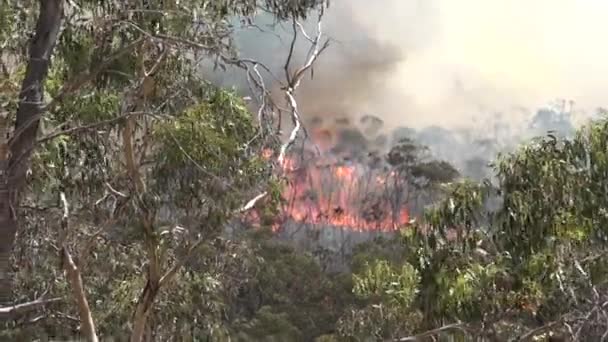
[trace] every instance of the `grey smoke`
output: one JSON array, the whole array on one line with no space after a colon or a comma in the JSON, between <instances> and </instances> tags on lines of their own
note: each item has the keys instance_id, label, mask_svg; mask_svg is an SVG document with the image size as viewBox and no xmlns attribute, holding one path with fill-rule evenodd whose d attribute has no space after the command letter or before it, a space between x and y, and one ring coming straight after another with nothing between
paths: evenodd
<instances>
[{"instance_id":1,"label":"grey smoke","mask_svg":"<svg viewBox=\"0 0 608 342\"><path fill-rule=\"evenodd\" d=\"M306 126L324 127L331 130L352 122L371 141L384 134L394 141L396 136L407 135L429 145L435 154L456 163L460 169L477 168L501 150L511 149L525 139L552 129L567 134L608 102L605 92L608 86L608 47L603 42L608 33L608 26L603 24L603 18L608 11L608 2L587 0L561 0L558 4L551 0L461 0L333 0L324 20L325 33L334 41L315 66L313 79L307 78L298 91L298 101ZM248 28L237 31L237 44L241 55L259 60L269 66L275 74L281 75L291 36L290 24L274 25L269 17L259 17L257 23L260 29ZM224 85L238 84L245 90L242 73L236 72L221 75ZM296 50L296 64L301 63L308 47L302 39ZM551 102L562 98L575 101L565 107ZM305 25L312 33L316 24L312 15ZM378 120L363 119L369 113Z\"/></svg>"}]
</instances>

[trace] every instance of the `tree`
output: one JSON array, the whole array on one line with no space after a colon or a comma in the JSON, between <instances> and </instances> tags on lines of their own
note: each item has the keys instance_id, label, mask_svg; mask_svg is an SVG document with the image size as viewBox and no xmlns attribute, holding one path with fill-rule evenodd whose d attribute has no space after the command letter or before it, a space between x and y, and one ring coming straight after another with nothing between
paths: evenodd
<instances>
[{"instance_id":1,"label":"tree","mask_svg":"<svg viewBox=\"0 0 608 342\"><path fill-rule=\"evenodd\" d=\"M424 221L403 231L402 236L391 243L404 246L388 254L386 247L366 256L366 260L384 259L354 278L377 289L390 289L390 294L417 293L415 300L405 305L397 305L389 298L375 297L358 309L390 308L392 314L408 312L414 315L409 319L396 319L394 325L386 325L386 321L374 321L378 314L362 317L346 316L341 323L341 335L364 339L376 336L395 338L400 341L424 340L436 336L448 336L461 339L498 340L531 340L539 338L554 340L599 340L606 336L607 325L600 317L605 314L602 304L606 299L606 271L602 268L606 263L603 208L605 196L601 197L606 172L604 160L607 122L602 120L580 130L573 139L559 139L551 135L537 139L515 152L499 158L495 164L498 184L477 184L467 181L452 185L442 200L426 214ZM419 281L404 283L387 276L401 268L411 269L408 274L419 274ZM489 210L486 202L499 194L502 204L497 210Z\"/></svg>"},{"instance_id":2,"label":"tree","mask_svg":"<svg viewBox=\"0 0 608 342\"><path fill-rule=\"evenodd\" d=\"M13 132L9 132L10 120L7 113L2 113L0 132L3 140L0 146L0 171L2 178L0 182L0 255L0 303L8 303L10 296L10 257L17 228L17 219L15 205L18 200L20 189L23 185L27 169L27 163L36 138L39 121L43 111L43 86L59 33L63 12L63 1L59 0L52 1L40 1L40 12L29 51L29 61L18 97L19 103L15 117L15 123ZM7 140L10 133L11 139Z\"/></svg>"},{"instance_id":3,"label":"tree","mask_svg":"<svg viewBox=\"0 0 608 342\"><path fill-rule=\"evenodd\" d=\"M390 198L390 202L393 208L393 215L399 213L399 209L403 203L407 203L412 199L425 203L425 204L434 202L437 193L441 192L440 185L454 181L459 177L459 173L449 162L434 159L430 156L429 149L410 138L402 138L398 143L393 146L386 156L386 161L390 165L392 177L387 181L386 185Z\"/></svg>"},{"instance_id":4,"label":"tree","mask_svg":"<svg viewBox=\"0 0 608 342\"><path fill-rule=\"evenodd\" d=\"M260 158L262 147L276 147L271 98L258 69L260 62L238 58L231 44L231 27L227 19L234 16L250 19L259 9L273 13L277 20L291 20L296 31L298 20L317 7L322 15L325 3L320 1L277 2L257 0L149 3L84 1L77 4L55 0L40 2L34 37L30 44L30 58L24 61L21 54L23 43L15 32L29 30L32 24L27 14L35 11L34 2L9 1L0 5L3 21L12 24L2 28L5 45L15 48L3 52L2 67L10 77L3 86L2 135L11 137L2 144L3 187L0 192L0 248L3 302L11 302L10 257L17 231L27 236L26 229L17 229L18 224L37 228L43 222L54 224L59 229L42 231L43 236L28 236L32 242L53 241L78 309L83 332L89 340L97 340L97 332L88 300L82 272L90 255L100 239L105 240L106 256L111 259L122 252L120 244L133 245L133 255L145 265L141 269L130 267L123 268L125 276L140 275L145 283L133 310L131 340L139 341L153 333L149 320L160 291L175 279L198 249L213 242L222 226L239 211L247 208L246 201L273 184L269 174L270 166ZM235 64L250 76L260 104L259 118L269 121L256 123L238 95L209 84L196 73L199 57L214 59L217 65ZM286 64L285 94L295 126L290 141L280 147L279 163L298 133L299 121L294 92L306 72L327 45L319 33L303 66L295 68L290 56ZM25 68L20 93L11 91ZM16 255L18 265L32 265L33 261ZM45 300L32 301L32 307L44 304ZM82 247L74 254L74 246Z\"/></svg>"}]
</instances>

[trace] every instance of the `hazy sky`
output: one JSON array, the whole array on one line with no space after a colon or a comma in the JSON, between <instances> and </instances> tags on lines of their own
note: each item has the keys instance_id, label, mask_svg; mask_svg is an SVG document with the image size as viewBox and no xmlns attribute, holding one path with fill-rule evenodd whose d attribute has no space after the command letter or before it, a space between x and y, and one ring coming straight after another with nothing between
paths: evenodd
<instances>
[{"instance_id":1,"label":"hazy sky","mask_svg":"<svg viewBox=\"0 0 608 342\"><path fill-rule=\"evenodd\" d=\"M322 57L315 68L315 79L302 84L299 100L304 116L321 115L359 115L367 112L381 116L391 126L405 125L414 126L437 124L449 127L477 125L481 119L490 121L497 111L514 121L522 119L522 106L531 112L557 99L575 100L577 108L592 111L597 107L608 106L608 28L604 20L608 15L608 0L333 0L324 22L326 31L336 41ZM257 57L280 71L289 38L279 43L275 36L249 32L241 43L242 54Z\"/></svg>"},{"instance_id":2,"label":"hazy sky","mask_svg":"<svg viewBox=\"0 0 608 342\"><path fill-rule=\"evenodd\" d=\"M429 123L468 120L471 112L478 108L482 111L503 110L512 106L538 107L560 97L574 100L582 107L592 108L607 105L608 75L608 27L604 20L608 15L608 1L594 0L401 0L355 1L337 0L335 8L330 9L329 33L346 42L357 32L348 29L348 25L339 13L351 11L355 19L372 38L397 47L405 57L384 75L385 95L371 102L370 106L384 112L387 117L396 120L408 119L421 123ZM402 98L410 99L405 113L399 113L400 104ZM360 51L369 54L374 51Z\"/></svg>"}]
</instances>

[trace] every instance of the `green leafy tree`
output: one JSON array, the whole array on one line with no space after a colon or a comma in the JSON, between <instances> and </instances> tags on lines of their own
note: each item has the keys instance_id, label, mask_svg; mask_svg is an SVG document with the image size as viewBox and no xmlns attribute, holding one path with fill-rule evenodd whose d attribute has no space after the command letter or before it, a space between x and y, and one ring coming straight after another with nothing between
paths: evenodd
<instances>
[{"instance_id":1,"label":"green leafy tree","mask_svg":"<svg viewBox=\"0 0 608 342\"><path fill-rule=\"evenodd\" d=\"M606 331L606 323L599 318L604 309L598 309L606 297L605 271L599 269L606 263L603 208L605 199L602 195L605 181L605 137L608 127L604 119L581 129L572 139L559 139L553 136L536 139L516 152L500 157L495 164L498 185L478 184L467 181L456 183L447 188L441 201L428 211L420 224L409 227L393 242L362 249L367 254L354 258L356 262L378 258L391 260L367 269L364 279L360 274L352 276L361 283L360 288L380 290L390 289L394 293L417 293L414 302L396 307L421 314L419 324L409 331L410 323L402 318L396 326L386 326L387 320L371 323L366 331L358 330L354 316L345 315L341 324L343 336L352 336L359 332L358 340L377 338L378 334L399 331L402 341L419 340L439 336L462 340L531 340L539 338L554 340L600 340ZM413 268L419 276L419 283L404 285L389 274L400 267ZM393 299L379 296L377 307L391 306ZM487 203L497 197L501 203L497 210L490 210ZM389 247L402 243L402 248ZM367 317L377 318L378 313Z\"/></svg>"},{"instance_id":2,"label":"green leafy tree","mask_svg":"<svg viewBox=\"0 0 608 342\"><path fill-rule=\"evenodd\" d=\"M37 307L53 303L69 324L48 325L42 330L68 338L77 332L89 340L97 340L99 330L110 336L129 330L132 342L152 338L183 327L184 323L154 310L160 297L167 301L177 278L185 277L184 266L192 267L205 275L192 278L192 284L177 289L188 292L200 285L211 293L221 293L222 271L212 274L210 265L195 265L194 261L204 248L220 250L223 243L215 244L223 226L235 217L249 199L273 186L274 178L269 176L271 165L259 159L262 147L276 147L275 131L255 120L240 98L232 92L214 87L201 77L198 66L202 57L220 66L236 65L249 74L258 62L239 59L232 43L230 18L252 19L259 10L269 12L278 20L299 20L316 8L323 9L324 1L212 1L116 2L41 0L38 7L34 1L8 1L0 4L2 23L2 71L10 77L3 79L0 157L0 248L1 302L23 301L47 292L53 296L0 311L12 328ZM320 51L305 66L287 74L286 92L290 97ZM221 310L216 308L200 316L205 330L214 331ZM32 288L29 282L33 273L46 279ZM257 78L261 98L270 96ZM10 275L13 264L19 267L15 279ZM22 32L35 32L30 42ZM259 111L265 113L271 106L265 105ZM67 305L68 297L77 305ZM205 298L205 308L213 300ZM16 283L15 291L11 291L13 279ZM100 324L96 317L107 318ZM232 265L227 259L220 265ZM108 304L105 297L117 301Z\"/></svg>"}]
</instances>

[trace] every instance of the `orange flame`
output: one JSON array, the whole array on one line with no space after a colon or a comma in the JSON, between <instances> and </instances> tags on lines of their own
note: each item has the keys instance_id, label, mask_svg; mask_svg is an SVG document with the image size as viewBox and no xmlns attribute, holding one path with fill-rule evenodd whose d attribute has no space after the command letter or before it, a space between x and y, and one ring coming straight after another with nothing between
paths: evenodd
<instances>
[{"instance_id":1,"label":"orange flame","mask_svg":"<svg viewBox=\"0 0 608 342\"><path fill-rule=\"evenodd\" d=\"M374 173L362 165L353 164L347 165L338 165L330 158L318 158L316 163L305 163L296 161L295 158L286 157L282 166L287 182L282 192L283 202L281 209L281 218L273 225L273 229L278 230L281 226L280 222L293 221L317 225L329 225L357 231L391 231L396 230L408 224L409 220L409 214L405 203L395 203L385 187L388 179L396 175L388 172L382 174ZM258 215L254 213L249 215L249 221L259 221ZM264 150L262 156L270 158L273 152ZM319 162L325 162L331 165L324 165Z\"/></svg>"}]
</instances>

